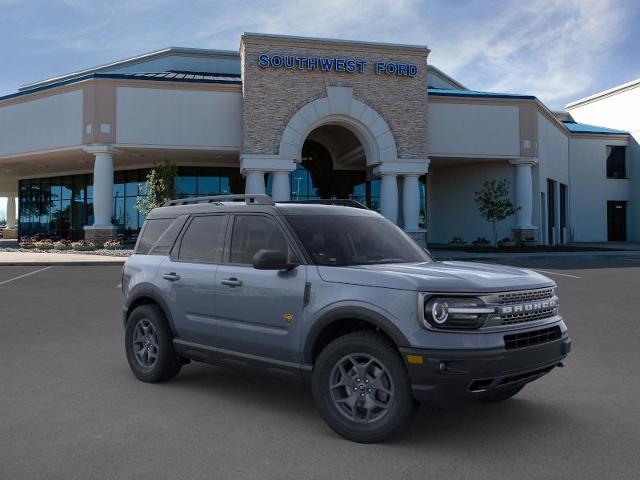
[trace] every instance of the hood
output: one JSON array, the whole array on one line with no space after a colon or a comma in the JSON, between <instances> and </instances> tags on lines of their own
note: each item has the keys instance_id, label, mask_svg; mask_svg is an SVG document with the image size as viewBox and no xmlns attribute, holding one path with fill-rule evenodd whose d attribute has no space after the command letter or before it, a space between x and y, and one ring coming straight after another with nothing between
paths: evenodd
<instances>
[{"instance_id":1,"label":"hood","mask_svg":"<svg viewBox=\"0 0 640 480\"><path fill-rule=\"evenodd\" d=\"M338 283L409 290L460 293L482 293L539 288L555 285L551 279L528 269L491 264L450 261L446 262L435 262L365 265L346 267L318 267L319 274L324 281Z\"/></svg>"}]
</instances>

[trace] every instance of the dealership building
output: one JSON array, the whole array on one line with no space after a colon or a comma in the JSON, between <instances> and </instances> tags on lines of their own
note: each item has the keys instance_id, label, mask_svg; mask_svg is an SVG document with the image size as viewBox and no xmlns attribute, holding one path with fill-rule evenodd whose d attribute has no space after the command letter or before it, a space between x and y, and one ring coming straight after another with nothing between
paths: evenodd
<instances>
[{"instance_id":1,"label":"dealership building","mask_svg":"<svg viewBox=\"0 0 640 480\"><path fill-rule=\"evenodd\" d=\"M246 33L240 39L239 52L180 48L170 48L23 86L16 93L0 97L0 196L9 197L7 238L38 234L55 238L103 240L115 236L134 241L145 218L136 209L137 198L144 195L144 180L149 169L166 159L178 165L176 188L179 197L239 193L267 193L277 201L331 198L352 198L378 211L420 241L446 243L455 236L470 242L478 237L492 238L491 225L479 215L474 196L486 180L507 180L517 214L499 223L499 237L532 238L545 245L575 242L640 241L640 147L640 80L569 104L564 112L552 112L533 95L474 91L428 63L428 47Z\"/></svg>"}]
</instances>

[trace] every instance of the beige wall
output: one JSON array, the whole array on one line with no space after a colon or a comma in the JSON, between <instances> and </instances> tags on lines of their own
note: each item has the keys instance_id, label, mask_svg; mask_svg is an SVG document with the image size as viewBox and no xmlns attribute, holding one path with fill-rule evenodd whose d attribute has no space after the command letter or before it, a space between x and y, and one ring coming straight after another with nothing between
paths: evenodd
<instances>
[{"instance_id":1,"label":"beige wall","mask_svg":"<svg viewBox=\"0 0 640 480\"><path fill-rule=\"evenodd\" d=\"M427 66L426 59L428 52L427 48L379 47L354 43L341 43L325 44L313 41L294 41L279 42L269 38L242 37L241 54L243 65L243 154L277 154L283 130L294 113L309 102L327 96L327 86L344 86L353 88L353 98L362 101L380 114L390 127L398 149L398 157L426 159L427 98L426 85ZM349 73L263 68L258 67L258 55L263 53L304 56L321 56L363 59L369 62L365 73ZM375 74L374 61L378 60L418 64L418 74L414 77L399 77Z\"/></svg>"}]
</instances>

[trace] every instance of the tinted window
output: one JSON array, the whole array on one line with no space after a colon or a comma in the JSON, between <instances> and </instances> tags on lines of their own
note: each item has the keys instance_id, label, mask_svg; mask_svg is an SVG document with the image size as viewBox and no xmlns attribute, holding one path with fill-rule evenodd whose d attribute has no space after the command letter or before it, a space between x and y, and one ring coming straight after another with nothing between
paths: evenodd
<instances>
[{"instance_id":1,"label":"tinted window","mask_svg":"<svg viewBox=\"0 0 640 480\"><path fill-rule=\"evenodd\" d=\"M168 255L181 231L188 217L187 215L182 215L175 220L164 232L156 242L149 253L151 255Z\"/></svg>"},{"instance_id":2,"label":"tinted window","mask_svg":"<svg viewBox=\"0 0 640 480\"><path fill-rule=\"evenodd\" d=\"M152 219L146 221L141 236L138 241L135 253L140 254L147 254L151 248L169 226L173 223L174 219Z\"/></svg>"},{"instance_id":3,"label":"tinted window","mask_svg":"<svg viewBox=\"0 0 640 480\"><path fill-rule=\"evenodd\" d=\"M319 265L340 266L392 263L424 262L432 260L428 254L411 240L397 227L382 217L341 216L289 216L287 219L315 263Z\"/></svg>"},{"instance_id":4,"label":"tinted window","mask_svg":"<svg viewBox=\"0 0 640 480\"><path fill-rule=\"evenodd\" d=\"M622 146L607 146L607 178L619 179L626 178L626 147Z\"/></svg>"},{"instance_id":5,"label":"tinted window","mask_svg":"<svg viewBox=\"0 0 640 480\"><path fill-rule=\"evenodd\" d=\"M288 252L288 243L280 227L271 220L262 216L243 215L235 217L231 243L230 262L241 264L253 264L253 257L258 250L263 249L276 250Z\"/></svg>"},{"instance_id":6,"label":"tinted window","mask_svg":"<svg viewBox=\"0 0 640 480\"><path fill-rule=\"evenodd\" d=\"M214 216L201 216L193 218L182 238L178 258L183 261L196 262L217 263L221 262L224 243L226 221L227 217L223 215L216 215Z\"/></svg>"}]
</instances>

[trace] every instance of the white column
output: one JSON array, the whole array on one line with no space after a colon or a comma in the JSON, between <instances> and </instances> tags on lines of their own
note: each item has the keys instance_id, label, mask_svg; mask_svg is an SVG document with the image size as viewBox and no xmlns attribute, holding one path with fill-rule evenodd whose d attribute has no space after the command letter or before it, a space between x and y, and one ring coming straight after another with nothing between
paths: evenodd
<instances>
[{"instance_id":1,"label":"white column","mask_svg":"<svg viewBox=\"0 0 640 480\"><path fill-rule=\"evenodd\" d=\"M113 184L114 176L112 152L107 150L102 152L95 152L93 191L93 199L94 221L93 227L98 228L112 228L113 206Z\"/></svg>"},{"instance_id":2,"label":"white column","mask_svg":"<svg viewBox=\"0 0 640 480\"><path fill-rule=\"evenodd\" d=\"M264 171L258 170L247 170L245 174L246 175L245 194L265 194Z\"/></svg>"},{"instance_id":3,"label":"white column","mask_svg":"<svg viewBox=\"0 0 640 480\"><path fill-rule=\"evenodd\" d=\"M272 190L272 198L275 202L284 201L290 201L290 187L289 172L284 171L273 171Z\"/></svg>"},{"instance_id":4,"label":"white column","mask_svg":"<svg viewBox=\"0 0 640 480\"><path fill-rule=\"evenodd\" d=\"M398 208L398 192L397 177L395 173L381 173L380 207L382 215L392 222L397 224Z\"/></svg>"},{"instance_id":5,"label":"white column","mask_svg":"<svg viewBox=\"0 0 640 480\"><path fill-rule=\"evenodd\" d=\"M15 196L9 196L7 198L6 221L6 225L7 229L14 229L16 226L16 207Z\"/></svg>"},{"instance_id":6,"label":"white column","mask_svg":"<svg viewBox=\"0 0 640 480\"><path fill-rule=\"evenodd\" d=\"M406 175L403 175L403 184L402 199L404 226L404 231L418 231L418 227L420 208L420 200L419 179L417 174L410 174Z\"/></svg>"},{"instance_id":7,"label":"white column","mask_svg":"<svg viewBox=\"0 0 640 480\"><path fill-rule=\"evenodd\" d=\"M532 166L537 163L537 159L533 158L522 158L509 161L516 167L516 182L515 187L516 207L521 207L516 213L516 227L520 229L530 229L535 228L532 223L533 205L533 185Z\"/></svg>"}]
</instances>

